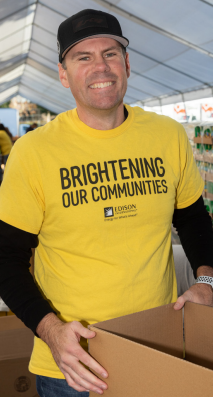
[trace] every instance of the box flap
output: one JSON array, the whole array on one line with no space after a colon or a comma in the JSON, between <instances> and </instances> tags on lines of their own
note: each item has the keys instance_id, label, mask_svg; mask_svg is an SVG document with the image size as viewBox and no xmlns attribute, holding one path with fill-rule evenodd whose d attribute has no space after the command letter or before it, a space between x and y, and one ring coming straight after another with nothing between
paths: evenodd
<instances>
[{"instance_id":1,"label":"box flap","mask_svg":"<svg viewBox=\"0 0 213 397\"><path fill-rule=\"evenodd\" d=\"M170 304L159 307L132 314L106 321L93 324L94 327L105 330L136 342L156 349L157 350L170 354L177 357L183 358L183 326L182 311L175 311L173 308L174 304Z\"/></svg>"},{"instance_id":2,"label":"box flap","mask_svg":"<svg viewBox=\"0 0 213 397\"><path fill-rule=\"evenodd\" d=\"M186 301L184 313L185 343L185 354L186 360L191 362L205 367L213 370L213 308L208 306L187 302Z\"/></svg>"},{"instance_id":3,"label":"box flap","mask_svg":"<svg viewBox=\"0 0 213 397\"><path fill-rule=\"evenodd\" d=\"M108 390L104 391L104 396L115 397L142 397L140 396L153 397L159 396L166 397L186 397L199 396L212 397L213 380L212 371L195 365L147 347L125 339L92 326L90 328L96 332L96 337L89 340L90 350L90 354L108 371L109 375L107 380L103 379L108 385ZM90 397L97 397L96 393L90 392Z\"/></svg>"}]
</instances>

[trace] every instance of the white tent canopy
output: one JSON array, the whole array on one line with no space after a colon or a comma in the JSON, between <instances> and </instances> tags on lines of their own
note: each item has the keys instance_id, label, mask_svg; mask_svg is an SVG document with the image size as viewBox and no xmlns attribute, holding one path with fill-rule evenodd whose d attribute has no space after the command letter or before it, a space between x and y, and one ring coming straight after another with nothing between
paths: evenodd
<instances>
[{"instance_id":1,"label":"white tent canopy","mask_svg":"<svg viewBox=\"0 0 213 397\"><path fill-rule=\"evenodd\" d=\"M57 68L58 58L56 41L57 29L59 25L63 20L85 8L91 8L109 12L119 19L124 35L130 42L128 49L130 56L131 70L125 102L130 104L140 101L147 106L156 106L213 96L213 0L137 0L41 0L0 0L0 105L18 94L32 101L57 113L75 107L75 101L69 89L65 89L59 81Z\"/></svg>"}]
</instances>

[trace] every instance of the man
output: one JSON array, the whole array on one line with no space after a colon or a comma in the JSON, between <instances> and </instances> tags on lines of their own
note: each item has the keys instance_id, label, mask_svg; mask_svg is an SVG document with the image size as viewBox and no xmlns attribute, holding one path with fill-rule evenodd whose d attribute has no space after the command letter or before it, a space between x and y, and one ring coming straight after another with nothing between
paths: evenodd
<instances>
[{"instance_id":1,"label":"man","mask_svg":"<svg viewBox=\"0 0 213 397\"><path fill-rule=\"evenodd\" d=\"M27 128L25 133L27 133L31 131L32 131L38 127L38 124L36 123L31 124L28 128Z\"/></svg>"},{"instance_id":2,"label":"man","mask_svg":"<svg viewBox=\"0 0 213 397\"><path fill-rule=\"evenodd\" d=\"M89 389L101 395L108 385L89 371L81 362L103 378L108 376L106 370L86 353L86 340L95 337L95 333L85 328L89 324L177 301L177 289L171 244L171 229L172 215L189 256L193 246L190 261L197 276L213 276L212 259L208 250L201 259L198 244L212 243L211 223L202 202L203 182L195 165L189 143L182 126L170 119L122 104L130 71L129 55L124 51L129 42L122 34L120 26L116 18L109 14L91 10L85 10L67 19L60 25L58 33L59 63L59 75L62 85L71 90L77 105L76 109L60 114L55 120L27 135L17 142L10 157L0 195L1 240L0 255L1 271L0 294L9 306L35 333L35 344L30 363L30 371L37 374L38 393L41 397L88 396ZM175 308L180 309L186 300L212 305L212 285L209 277L209 285L199 284L192 286L177 302ZM35 286L27 267L32 247L36 247L35 262ZM194 244L188 236L188 231L192 231ZM197 215L201 226L198 233Z\"/></svg>"},{"instance_id":3,"label":"man","mask_svg":"<svg viewBox=\"0 0 213 397\"><path fill-rule=\"evenodd\" d=\"M10 152L12 148L12 141L11 137L12 135L6 127L1 123L0 124L0 185L1 185L3 177L4 169L6 163Z\"/></svg>"}]
</instances>

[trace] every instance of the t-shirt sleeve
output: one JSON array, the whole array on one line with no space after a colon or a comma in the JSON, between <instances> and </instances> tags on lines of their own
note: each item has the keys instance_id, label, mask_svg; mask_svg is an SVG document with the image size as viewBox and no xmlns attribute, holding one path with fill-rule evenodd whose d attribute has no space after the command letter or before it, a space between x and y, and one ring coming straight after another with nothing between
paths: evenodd
<instances>
[{"instance_id":1,"label":"t-shirt sleeve","mask_svg":"<svg viewBox=\"0 0 213 397\"><path fill-rule=\"evenodd\" d=\"M23 139L25 142L16 142L11 152L5 168L4 177L0 190L0 219L5 222L15 227L34 234L38 234L40 230L43 221L45 209L45 204L41 173L39 169L39 163L34 153L30 151L23 137L20 141Z\"/></svg>"},{"instance_id":2,"label":"t-shirt sleeve","mask_svg":"<svg viewBox=\"0 0 213 397\"><path fill-rule=\"evenodd\" d=\"M176 196L175 209L181 209L187 207L194 203L201 195L204 188L204 183L202 178L197 167L194 159L192 149L189 140L183 127L180 125L179 136L179 147L180 169L180 174L179 182L177 187Z\"/></svg>"}]
</instances>

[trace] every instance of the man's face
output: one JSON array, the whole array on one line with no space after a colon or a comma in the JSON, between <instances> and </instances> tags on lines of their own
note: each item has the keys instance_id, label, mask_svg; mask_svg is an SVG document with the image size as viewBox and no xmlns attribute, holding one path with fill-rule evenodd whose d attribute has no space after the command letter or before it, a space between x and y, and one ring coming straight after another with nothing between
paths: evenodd
<instances>
[{"instance_id":1,"label":"man's face","mask_svg":"<svg viewBox=\"0 0 213 397\"><path fill-rule=\"evenodd\" d=\"M102 109L107 110L112 109L122 103L127 87L127 79L130 74L130 67L128 54L124 55L121 47L117 41L109 38L91 38L80 42L70 49L65 58L66 70L63 69L61 64L58 64L59 68L59 76L62 83L67 89L69 86L77 104L77 107L95 109Z\"/></svg>"}]
</instances>

